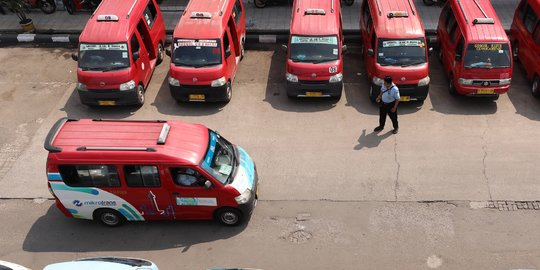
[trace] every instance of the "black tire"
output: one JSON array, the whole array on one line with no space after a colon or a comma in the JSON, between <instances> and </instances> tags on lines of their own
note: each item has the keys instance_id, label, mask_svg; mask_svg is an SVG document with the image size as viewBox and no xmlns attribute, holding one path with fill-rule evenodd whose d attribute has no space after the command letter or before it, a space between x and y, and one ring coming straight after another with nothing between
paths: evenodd
<instances>
[{"instance_id":1,"label":"black tire","mask_svg":"<svg viewBox=\"0 0 540 270\"><path fill-rule=\"evenodd\" d=\"M267 5L267 1L269 0L254 0L254 5L258 8L263 8Z\"/></svg>"},{"instance_id":2,"label":"black tire","mask_svg":"<svg viewBox=\"0 0 540 270\"><path fill-rule=\"evenodd\" d=\"M137 90L137 101L136 105L138 106L142 106L144 104L145 100L145 94L144 87L142 85L138 85Z\"/></svg>"},{"instance_id":3,"label":"black tire","mask_svg":"<svg viewBox=\"0 0 540 270\"><path fill-rule=\"evenodd\" d=\"M490 100L495 101L499 99L499 94L498 94L496 95L495 95L489 98Z\"/></svg>"},{"instance_id":4,"label":"black tire","mask_svg":"<svg viewBox=\"0 0 540 270\"><path fill-rule=\"evenodd\" d=\"M354 4L354 0L344 0L345 4L348 6L352 6Z\"/></svg>"},{"instance_id":5,"label":"black tire","mask_svg":"<svg viewBox=\"0 0 540 270\"><path fill-rule=\"evenodd\" d=\"M427 6L431 6L435 4L435 2L431 0L423 0L424 4Z\"/></svg>"},{"instance_id":6,"label":"black tire","mask_svg":"<svg viewBox=\"0 0 540 270\"><path fill-rule=\"evenodd\" d=\"M454 83L453 75L451 74L450 74L448 90L451 95L454 96L458 96L457 90L456 89Z\"/></svg>"},{"instance_id":7,"label":"black tire","mask_svg":"<svg viewBox=\"0 0 540 270\"><path fill-rule=\"evenodd\" d=\"M226 92L226 96L224 101L225 103L229 103L231 101L232 97L232 88L230 80L229 82L227 82Z\"/></svg>"},{"instance_id":8,"label":"black tire","mask_svg":"<svg viewBox=\"0 0 540 270\"><path fill-rule=\"evenodd\" d=\"M74 3L73 0L63 0L63 3L67 12L72 15L76 13L76 8Z\"/></svg>"},{"instance_id":9,"label":"black tire","mask_svg":"<svg viewBox=\"0 0 540 270\"><path fill-rule=\"evenodd\" d=\"M44 1L38 0L38 4L41 11L46 14L50 14L55 12L56 10L56 4L54 0L46 0Z\"/></svg>"},{"instance_id":10,"label":"black tire","mask_svg":"<svg viewBox=\"0 0 540 270\"><path fill-rule=\"evenodd\" d=\"M236 209L227 207L218 210L215 215L216 220L223 225L228 226L236 226L240 224L242 220L242 215L240 211Z\"/></svg>"},{"instance_id":11,"label":"black tire","mask_svg":"<svg viewBox=\"0 0 540 270\"><path fill-rule=\"evenodd\" d=\"M245 51L245 42L244 38L241 42L241 56L240 61L242 61L244 57Z\"/></svg>"},{"instance_id":12,"label":"black tire","mask_svg":"<svg viewBox=\"0 0 540 270\"><path fill-rule=\"evenodd\" d=\"M539 98L540 96L540 79L538 75L536 75L533 80L531 87L531 92L533 96Z\"/></svg>"},{"instance_id":13,"label":"black tire","mask_svg":"<svg viewBox=\"0 0 540 270\"><path fill-rule=\"evenodd\" d=\"M373 85L370 86L369 96L370 100L372 103L376 103L376 100L378 96L379 95L374 93L377 92L373 89Z\"/></svg>"},{"instance_id":14,"label":"black tire","mask_svg":"<svg viewBox=\"0 0 540 270\"><path fill-rule=\"evenodd\" d=\"M160 65L163 61L165 52L164 51L164 47L162 43L161 42L158 44L157 57L156 65Z\"/></svg>"},{"instance_id":15,"label":"black tire","mask_svg":"<svg viewBox=\"0 0 540 270\"><path fill-rule=\"evenodd\" d=\"M512 47L513 53L514 61L519 62L519 43L517 42L515 42Z\"/></svg>"},{"instance_id":16,"label":"black tire","mask_svg":"<svg viewBox=\"0 0 540 270\"><path fill-rule=\"evenodd\" d=\"M94 220L98 221L102 224L109 227L116 227L122 225L126 220L124 216L117 211L112 209L103 209L96 211L94 214Z\"/></svg>"}]
</instances>

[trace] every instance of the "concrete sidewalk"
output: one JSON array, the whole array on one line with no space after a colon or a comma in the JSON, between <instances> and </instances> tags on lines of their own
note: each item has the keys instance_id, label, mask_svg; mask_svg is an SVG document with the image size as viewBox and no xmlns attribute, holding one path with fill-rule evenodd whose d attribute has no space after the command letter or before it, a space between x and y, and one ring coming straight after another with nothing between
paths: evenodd
<instances>
[{"instance_id":1,"label":"concrete sidewalk","mask_svg":"<svg viewBox=\"0 0 540 270\"><path fill-rule=\"evenodd\" d=\"M265 8L261 9L255 7L252 0L243 0L245 6L247 17L247 28L249 33L266 33L271 34L288 33L291 14L291 8L286 1L282 0L280 4L270 5ZM90 16L90 12L80 12L74 15L70 15L60 7L55 13L47 15L37 10L33 10L28 17L33 19L36 29L36 33L59 34L77 34L81 32ZM168 33L172 32L179 19L181 12L184 8L187 0L164 0L161 6L163 10L163 15ZM437 6L425 6L421 0L414 0L420 15L423 21L426 32L431 33L435 31L437 25L441 7ZM519 0L491 0L505 29L509 30L514 13ZM343 15L344 31L353 32L359 28L360 1L358 0L351 6L343 5ZM15 14L9 13L5 15L0 15L0 33L21 33L22 31Z\"/></svg>"}]
</instances>

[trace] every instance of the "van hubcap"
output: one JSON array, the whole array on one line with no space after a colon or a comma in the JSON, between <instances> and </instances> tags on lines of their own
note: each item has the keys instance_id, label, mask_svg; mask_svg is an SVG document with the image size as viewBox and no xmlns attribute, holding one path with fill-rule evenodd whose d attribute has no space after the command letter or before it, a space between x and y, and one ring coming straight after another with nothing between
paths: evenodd
<instances>
[{"instance_id":1,"label":"van hubcap","mask_svg":"<svg viewBox=\"0 0 540 270\"><path fill-rule=\"evenodd\" d=\"M110 213L106 213L101 216L103 222L110 225L114 225L118 223L119 221L118 217L115 215Z\"/></svg>"},{"instance_id":2,"label":"van hubcap","mask_svg":"<svg viewBox=\"0 0 540 270\"><path fill-rule=\"evenodd\" d=\"M229 224L233 224L237 222L238 218L235 214L230 212L227 212L223 214L222 217L223 222Z\"/></svg>"}]
</instances>

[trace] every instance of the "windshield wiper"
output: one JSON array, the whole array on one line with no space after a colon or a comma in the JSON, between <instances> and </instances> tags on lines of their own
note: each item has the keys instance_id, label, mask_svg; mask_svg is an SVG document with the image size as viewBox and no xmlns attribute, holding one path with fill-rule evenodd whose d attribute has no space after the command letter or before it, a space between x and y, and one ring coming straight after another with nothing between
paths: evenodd
<instances>
[{"instance_id":1,"label":"windshield wiper","mask_svg":"<svg viewBox=\"0 0 540 270\"><path fill-rule=\"evenodd\" d=\"M322 59L311 62L315 64L326 62L338 60L336 59L334 59L328 58L326 59Z\"/></svg>"},{"instance_id":2,"label":"windshield wiper","mask_svg":"<svg viewBox=\"0 0 540 270\"><path fill-rule=\"evenodd\" d=\"M406 67L414 65L417 65L425 63L426 62L422 60L422 61L411 62L411 63L401 65L401 67Z\"/></svg>"},{"instance_id":3,"label":"windshield wiper","mask_svg":"<svg viewBox=\"0 0 540 270\"><path fill-rule=\"evenodd\" d=\"M105 72L116 70L124 69L128 67L124 66L115 66L113 67L108 67L103 69L102 71Z\"/></svg>"}]
</instances>

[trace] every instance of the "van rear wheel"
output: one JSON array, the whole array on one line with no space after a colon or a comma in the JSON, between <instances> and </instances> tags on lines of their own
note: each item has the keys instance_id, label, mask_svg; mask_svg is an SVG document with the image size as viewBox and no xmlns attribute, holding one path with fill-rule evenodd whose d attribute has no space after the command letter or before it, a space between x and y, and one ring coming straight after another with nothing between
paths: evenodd
<instances>
[{"instance_id":1,"label":"van rear wheel","mask_svg":"<svg viewBox=\"0 0 540 270\"><path fill-rule=\"evenodd\" d=\"M125 221L125 217L118 212L118 211L111 209L102 209L97 211L94 215L94 219L96 219L101 223L106 226L111 227L116 227L122 225Z\"/></svg>"},{"instance_id":2,"label":"van rear wheel","mask_svg":"<svg viewBox=\"0 0 540 270\"><path fill-rule=\"evenodd\" d=\"M222 224L228 226L235 226L239 224L240 224L241 220L242 217L240 212L236 209L232 208L223 208L219 210L218 210L216 214L216 219Z\"/></svg>"}]
</instances>

